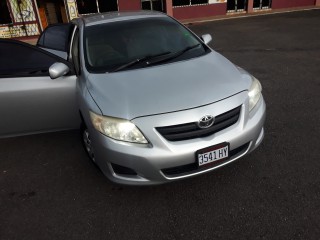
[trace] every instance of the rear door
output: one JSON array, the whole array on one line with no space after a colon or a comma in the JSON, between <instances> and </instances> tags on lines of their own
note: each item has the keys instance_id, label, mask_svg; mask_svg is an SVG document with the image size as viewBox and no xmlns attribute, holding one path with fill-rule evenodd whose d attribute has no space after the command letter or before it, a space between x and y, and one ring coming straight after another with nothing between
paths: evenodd
<instances>
[{"instance_id":1,"label":"rear door","mask_svg":"<svg viewBox=\"0 0 320 240\"><path fill-rule=\"evenodd\" d=\"M73 66L67 61L55 55L34 46L14 40L2 40L0 42L0 124L0 137L52 131L67 129L78 128L80 122L76 100L76 77L73 70ZM69 66L70 70L68 74L62 77L52 80L49 75L49 67L55 62L61 62Z\"/></svg>"}]
</instances>

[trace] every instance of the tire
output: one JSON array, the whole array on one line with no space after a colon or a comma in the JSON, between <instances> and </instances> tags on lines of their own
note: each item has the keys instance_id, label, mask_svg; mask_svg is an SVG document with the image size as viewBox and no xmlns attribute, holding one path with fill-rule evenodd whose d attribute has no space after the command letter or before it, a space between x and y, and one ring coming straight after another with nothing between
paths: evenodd
<instances>
[{"instance_id":1,"label":"tire","mask_svg":"<svg viewBox=\"0 0 320 240\"><path fill-rule=\"evenodd\" d=\"M81 125L80 130L82 143L85 150L88 156L93 163L96 163L93 149L92 144L90 137L90 135L88 129L84 123L81 123Z\"/></svg>"}]
</instances>

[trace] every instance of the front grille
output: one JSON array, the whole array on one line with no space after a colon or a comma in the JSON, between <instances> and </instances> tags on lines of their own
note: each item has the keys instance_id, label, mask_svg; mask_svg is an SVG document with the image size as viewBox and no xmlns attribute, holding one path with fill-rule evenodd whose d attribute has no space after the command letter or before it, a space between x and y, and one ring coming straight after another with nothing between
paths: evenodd
<instances>
[{"instance_id":1,"label":"front grille","mask_svg":"<svg viewBox=\"0 0 320 240\"><path fill-rule=\"evenodd\" d=\"M240 116L241 106L233 109L229 111L215 117L215 122L211 127L203 129L198 127L197 122L183 124L171 126L161 127L157 127L156 130L166 139L170 141L178 141L191 139L209 136L226 128L229 127L237 122Z\"/></svg>"},{"instance_id":2,"label":"front grille","mask_svg":"<svg viewBox=\"0 0 320 240\"><path fill-rule=\"evenodd\" d=\"M183 174L190 174L203 170L207 168L211 168L222 164L229 161L234 157L236 157L248 150L250 143L247 143L237 148L230 151L230 157L226 159L216 161L207 165L206 165L199 167L197 161L193 163L164 169L161 170L165 175L170 177L175 176L177 176Z\"/></svg>"}]
</instances>

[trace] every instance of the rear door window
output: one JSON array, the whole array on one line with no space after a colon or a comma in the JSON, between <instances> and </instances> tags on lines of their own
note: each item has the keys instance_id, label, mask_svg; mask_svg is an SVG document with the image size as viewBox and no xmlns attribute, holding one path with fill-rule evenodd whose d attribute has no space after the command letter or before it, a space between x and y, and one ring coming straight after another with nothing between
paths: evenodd
<instances>
[{"instance_id":1,"label":"rear door window","mask_svg":"<svg viewBox=\"0 0 320 240\"><path fill-rule=\"evenodd\" d=\"M74 25L70 23L66 24L49 25L41 34L37 43L37 46L65 52L68 52L69 48L69 41Z\"/></svg>"}]
</instances>

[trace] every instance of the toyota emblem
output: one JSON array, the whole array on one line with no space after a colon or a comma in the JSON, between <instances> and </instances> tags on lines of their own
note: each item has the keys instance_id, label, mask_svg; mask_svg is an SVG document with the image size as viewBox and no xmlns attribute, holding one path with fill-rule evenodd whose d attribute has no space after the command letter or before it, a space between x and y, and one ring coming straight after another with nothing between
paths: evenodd
<instances>
[{"instance_id":1,"label":"toyota emblem","mask_svg":"<svg viewBox=\"0 0 320 240\"><path fill-rule=\"evenodd\" d=\"M213 116L209 115L206 115L202 117L198 122L198 127L201 128L207 128L211 127L214 123L215 118Z\"/></svg>"}]
</instances>

